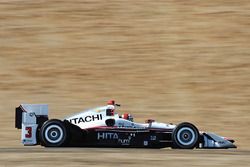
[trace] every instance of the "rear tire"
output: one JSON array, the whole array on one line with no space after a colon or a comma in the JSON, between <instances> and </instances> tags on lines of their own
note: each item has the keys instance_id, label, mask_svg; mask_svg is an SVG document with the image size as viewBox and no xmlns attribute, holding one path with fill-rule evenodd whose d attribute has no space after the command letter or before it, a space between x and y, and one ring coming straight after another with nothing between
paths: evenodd
<instances>
[{"instance_id":1,"label":"rear tire","mask_svg":"<svg viewBox=\"0 0 250 167\"><path fill-rule=\"evenodd\" d=\"M198 129L192 124L187 122L184 122L177 125L172 134L173 146L172 148L187 149L192 149L196 147L199 141L200 136L199 133Z\"/></svg>"},{"instance_id":2,"label":"rear tire","mask_svg":"<svg viewBox=\"0 0 250 167\"><path fill-rule=\"evenodd\" d=\"M56 147L65 146L68 141L68 134L67 129L65 125L62 121L56 119L52 119L47 121L46 121L41 128L40 133L40 137L41 145L47 147Z\"/></svg>"}]
</instances>

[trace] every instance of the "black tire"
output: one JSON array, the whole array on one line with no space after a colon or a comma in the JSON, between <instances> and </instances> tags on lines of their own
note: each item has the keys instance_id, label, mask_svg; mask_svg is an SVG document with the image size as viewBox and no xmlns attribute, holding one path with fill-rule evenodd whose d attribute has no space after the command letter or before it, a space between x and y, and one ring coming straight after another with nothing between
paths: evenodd
<instances>
[{"instance_id":1,"label":"black tire","mask_svg":"<svg viewBox=\"0 0 250 167\"><path fill-rule=\"evenodd\" d=\"M173 146L172 148L187 149L191 149L195 148L198 144L200 136L199 133L198 129L192 124L187 122L184 122L177 125L172 134Z\"/></svg>"},{"instance_id":2,"label":"black tire","mask_svg":"<svg viewBox=\"0 0 250 167\"><path fill-rule=\"evenodd\" d=\"M56 119L52 119L47 121L46 121L41 128L40 133L40 137L41 145L47 147L56 147L65 146L68 141L68 134L67 129L65 125L62 121Z\"/></svg>"}]
</instances>

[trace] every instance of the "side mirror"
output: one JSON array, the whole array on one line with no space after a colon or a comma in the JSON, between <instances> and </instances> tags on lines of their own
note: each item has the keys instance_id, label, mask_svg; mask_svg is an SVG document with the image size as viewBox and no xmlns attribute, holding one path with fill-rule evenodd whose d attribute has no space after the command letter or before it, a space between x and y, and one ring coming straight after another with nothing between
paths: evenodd
<instances>
[{"instance_id":1,"label":"side mirror","mask_svg":"<svg viewBox=\"0 0 250 167\"><path fill-rule=\"evenodd\" d=\"M105 122L108 127L111 127L115 125L115 119L107 119Z\"/></svg>"}]
</instances>

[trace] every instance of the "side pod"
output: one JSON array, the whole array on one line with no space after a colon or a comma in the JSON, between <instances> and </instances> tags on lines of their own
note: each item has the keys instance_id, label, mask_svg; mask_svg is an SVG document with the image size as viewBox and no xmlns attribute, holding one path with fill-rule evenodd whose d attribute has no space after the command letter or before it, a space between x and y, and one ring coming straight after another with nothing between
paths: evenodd
<instances>
[{"instance_id":1,"label":"side pod","mask_svg":"<svg viewBox=\"0 0 250 167\"><path fill-rule=\"evenodd\" d=\"M237 146L235 145L230 141L214 133L204 132L206 133L202 133L203 140L199 147L200 148L217 149L222 149L233 148L237 148Z\"/></svg>"}]
</instances>

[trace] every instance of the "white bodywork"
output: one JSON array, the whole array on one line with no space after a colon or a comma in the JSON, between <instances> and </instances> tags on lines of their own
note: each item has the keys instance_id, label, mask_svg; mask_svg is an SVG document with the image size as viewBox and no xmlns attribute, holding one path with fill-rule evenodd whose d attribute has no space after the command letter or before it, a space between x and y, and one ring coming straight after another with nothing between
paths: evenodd
<instances>
[{"instance_id":1,"label":"white bodywork","mask_svg":"<svg viewBox=\"0 0 250 167\"><path fill-rule=\"evenodd\" d=\"M106 113L108 106L103 106L97 108L81 112L77 114L66 118L66 120L67 120L73 124L80 127L82 129L96 128L101 127L105 127L107 126L105 121L108 119L114 119L115 121L114 127L122 128L126 128L145 129L151 128L164 129L173 129L177 126L175 125L168 124L155 122L149 123L138 123L132 122L128 120L118 117L120 116L116 113L115 112L114 116L107 116Z\"/></svg>"}]
</instances>

